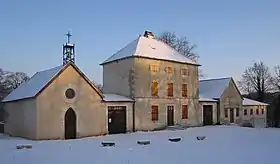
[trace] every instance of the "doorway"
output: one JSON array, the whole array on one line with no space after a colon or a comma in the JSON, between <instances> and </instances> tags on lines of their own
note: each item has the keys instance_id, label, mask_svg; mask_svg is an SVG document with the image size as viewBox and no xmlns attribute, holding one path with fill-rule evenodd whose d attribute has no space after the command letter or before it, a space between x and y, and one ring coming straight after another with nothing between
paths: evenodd
<instances>
[{"instance_id":1,"label":"doorway","mask_svg":"<svg viewBox=\"0 0 280 164\"><path fill-rule=\"evenodd\" d=\"M233 123L234 121L234 109L232 108L230 108L230 123Z\"/></svg>"},{"instance_id":2,"label":"doorway","mask_svg":"<svg viewBox=\"0 0 280 164\"><path fill-rule=\"evenodd\" d=\"M109 134L115 134L122 133L126 133L126 106L108 106L108 130Z\"/></svg>"},{"instance_id":3,"label":"doorway","mask_svg":"<svg viewBox=\"0 0 280 164\"><path fill-rule=\"evenodd\" d=\"M203 125L213 125L213 106L211 105L203 105Z\"/></svg>"},{"instance_id":4,"label":"doorway","mask_svg":"<svg viewBox=\"0 0 280 164\"><path fill-rule=\"evenodd\" d=\"M75 139L76 137L76 115L73 109L71 108L69 108L65 114L64 120L65 132L65 139Z\"/></svg>"},{"instance_id":5,"label":"doorway","mask_svg":"<svg viewBox=\"0 0 280 164\"><path fill-rule=\"evenodd\" d=\"M167 108L167 126L173 126L174 124L174 106L170 105L168 105Z\"/></svg>"}]
</instances>

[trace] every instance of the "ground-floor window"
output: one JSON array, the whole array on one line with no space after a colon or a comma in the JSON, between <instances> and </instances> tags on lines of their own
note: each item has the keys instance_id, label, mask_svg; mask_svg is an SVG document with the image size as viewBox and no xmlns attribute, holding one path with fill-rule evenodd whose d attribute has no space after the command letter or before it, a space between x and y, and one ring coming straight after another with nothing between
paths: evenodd
<instances>
[{"instance_id":1,"label":"ground-floor window","mask_svg":"<svg viewBox=\"0 0 280 164\"><path fill-rule=\"evenodd\" d=\"M244 109L244 114L246 117L247 113L247 109Z\"/></svg>"},{"instance_id":2,"label":"ground-floor window","mask_svg":"<svg viewBox=\"0 0 280 164\"><path fill-rule=\"evenodd\" d=\"M261 109L262 114L264 114L264 108Z\"/></svg>"},{"instance_id":3,"label":"ground-floor window","mask_svg":"<svg viewBox=\"0 0 280 164\"><path fill-rule=\"evenodd\" d=\"M225 118L228 118L228 110L226 109L225 108L224 113Z\"/></svg>"},{"instance_id":4,"label":"ground-floor window","mask_svg":"<svg viewBox=\"0 0 280 164\"><path fill-rule=\"evenodd\" d=\"M157 121L158 119L158 106L156 105L152 105L151 109L152 108L151 116L152 114L152 121Z\"/></svg>"},{"instance_id":5,"label":"ground-floor window","mask_svg":"<svg viewBox=\"0 0 280 164\"><path fill-rule=\"evenodd\" d=\"M253 115L253 109L250 109L250 115Z\"/></svg>"},{"instance_id":6,"label":"ground-floor window","mask_svg":"<svg viewBox=\"0 0 280 164\"><path fill-rule=\"evenodd\" d=\"M256 115L259 115L259 109L256 109Z\"/></svg>"},{"instance_id":7,"label":"ground-floor window","mask_svg":"<svg viewBox=\"0 0 280 164\"><path fill-rule=\"evenodd\" d=\"M188 119L188 105L182 105L182 119Z\"/></svg>"},{"instance_id":8,"label":"ground-floor window","mask_svg":"<svg viewBox=\"0 0 280 164\"><path fill-rule=\"evenodd\" d=\"M236 108L236 117L239 117L239 108Z\"/></svg>"}]
</instances>

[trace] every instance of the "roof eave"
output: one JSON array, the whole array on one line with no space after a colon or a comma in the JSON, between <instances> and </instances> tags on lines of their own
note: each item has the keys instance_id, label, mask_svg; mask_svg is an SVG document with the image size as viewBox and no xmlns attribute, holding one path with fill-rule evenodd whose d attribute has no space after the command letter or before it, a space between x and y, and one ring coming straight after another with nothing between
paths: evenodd
<instances>
[{"instance_id":1,"label":"roof eave","mask_svg":"<svg viewBox=\"0 0 280 164\"><path fill-rule=\"evenodd\" d=\"M32 97L28 97L17 99L4 101L6 100L4 99L0 102L2 103L6 103L15 102L22 101L30 99L34 99L37 97L35 96L30 96Z\"/></svg>"},{"instance_id":2,"label":"roof eave","mask_svg":"<svg viewBox=\"0 0 280 164\"><path fill-rule=\"evenodd\" d=\"M198 66L198 67L203 65L195 63L184 62L176 61L165 59L161 59L148 57L137 55L132 55L134 56L129 56L122 58L110 61L105 62L107 61L105 61L99 64L99 65L103 66L102 65L108 64L114 62L115 62L126 59L131 58L140 58L149 59L158 60L171 62L183 64L187 64L197 66Z\"/></svg>"}]
</instances>

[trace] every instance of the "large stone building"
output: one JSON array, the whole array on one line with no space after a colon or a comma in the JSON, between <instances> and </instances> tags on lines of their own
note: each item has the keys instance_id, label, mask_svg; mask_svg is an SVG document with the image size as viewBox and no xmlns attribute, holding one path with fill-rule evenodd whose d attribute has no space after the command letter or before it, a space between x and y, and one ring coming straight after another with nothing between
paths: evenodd
<instances>
[{"instance_id":1,"label":"large stone building","mask_svg":"<svg viewBox=\"0 0 280 164\"><path fill-rule=\"evenodd\" d=\"M151 33L147 33L143 36L141 36L136 39L102 63L103 69L103 85L105 93L114 93L129 97L135 100L135 128L138 130L151 130L163 128L167 126L178 125L186 125L195 126L203 124L200 110L198 110L199 99L198 94L198 64L189 59L185 56L180 54L166 44L154 38Z\"/></svg>"},{"instance_id":2,"label":"large stone building","mask_svg":"<svg viewBox=\"0 0 280 164\"><path fill-rule=\"evenodd\" d=\"M198 81L198 64L179 53L166 44L154 38L153 33L145 32L144 36L140 36L103 62L103 93L98 89L80 70L73 62L73 58L66 57L63 65L47 70L38 72L28 81L22 84L3 100L5 110L7 114L4 124L4 130L6 134L33 139L67 139L117 133L123 133L128 131L149 130L161 129L172 125L185 126L198 126L229 122L236 123L243 122L239 111L242 107L243 99L232 78L205 80ZM72 48L73 44L65 44L66 53L75 51L68 51L67 48Z\"/></svg>"}]
</instances>

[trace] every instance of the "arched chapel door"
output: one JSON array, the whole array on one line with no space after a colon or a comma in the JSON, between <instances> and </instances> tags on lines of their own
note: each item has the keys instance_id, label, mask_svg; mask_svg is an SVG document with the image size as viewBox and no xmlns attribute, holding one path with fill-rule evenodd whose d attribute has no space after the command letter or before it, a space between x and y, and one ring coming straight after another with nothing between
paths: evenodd
<instances>
[{"instance_id":1,"label":"arched chapel door","mask_svg":"<svg viewBox=\"0 0 280 164\"><path fill-rule=\"evenodd\" d=\"M76 116L75 111L71 108L69 108L65 114L64 120L65 132L65 139L75 139L76 137Z\"/></svg>"}]
</instances>

